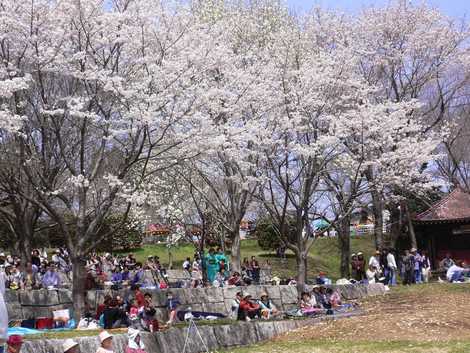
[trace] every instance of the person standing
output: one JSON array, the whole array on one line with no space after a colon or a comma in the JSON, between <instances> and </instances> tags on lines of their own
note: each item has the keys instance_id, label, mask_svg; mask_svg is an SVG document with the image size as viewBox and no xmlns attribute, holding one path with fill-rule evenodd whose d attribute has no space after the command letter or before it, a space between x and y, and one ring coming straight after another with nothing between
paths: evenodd
<instances>
[{"instance_id":1,"label":"person standing","mask_svg":"<svg viewBox=\"0 0 470 353\"><path fill-rule=\"evenodd\" d=\"M403 266L403 271L404 275L403 282L404 285L409 285L413 283L414 281L415 259L414 255L409 252L410 251L406 250L402 260Z\"/></svg>"},{"instance_id":2,"label":"person standing","mask_svg":"<svg viewBox=\"0 0 470 353\"><path fill-rule=\"evenodd\" d=\"M215 252L213 248L209 248L209 252L206 256L205 261L207 274L207 278L208 282L212 284L219 269L219 266Z\"/></svg>"},{"instance_id":3,"label":"person standing","mask_svg":"<svg viewBox=\"0 0 470 353\"><path fill-rule=\"evenodd\" d=\"M422 276L423 282L428 283L430 278L431 270L431 265L430 260L425 251L422 251L421 257L422 259Z\"/></svg>"},{"instance_id":4,"label":"person standing","mask_svg":"<svg viewBox=\"0 0 470 353\"><path fill-rule=\"evenodd\" d=\"M391 249L390 248L387 252L386 261L387 261L388 275L388 279L387 283L392 286L396 285L396 280L397 266L396 262L395 257Z\"/></svg>"},{"instance_id":5,"label":"person standing","mask_svg":"<svg viewBox=\"0 0 470 353\"><path fill-rule=\"evenodd\" d=\"M411 251L411 253L414 257L414 282L418 284L423 282L422 281L421 271L422 265L422 258L420 254L418 252L416 248L412 248Z\"/></svg>"},{"instance_id":6,"label":"person standing","mask_svg":"<svg viewBox=\"0 0 470 353\"><path fill-rule=\"evenodd\" d=\"M361 281L366 278L365 273L365 261L364 256L362 252L358 252L357 257L357 280L359 281Z\"/></svg>"},{"instance_id":7,"label":"person standing","mask_svg":"<svg viewBox=\"0 0 470 353\"><path fill-rule=\"evenodd\" d=\"M260 280L260 267L258 262L254 256L252 256L250 264L251 266L253 276L253 280L255 284L259 284Z\"/></svg>"}]
</instances>

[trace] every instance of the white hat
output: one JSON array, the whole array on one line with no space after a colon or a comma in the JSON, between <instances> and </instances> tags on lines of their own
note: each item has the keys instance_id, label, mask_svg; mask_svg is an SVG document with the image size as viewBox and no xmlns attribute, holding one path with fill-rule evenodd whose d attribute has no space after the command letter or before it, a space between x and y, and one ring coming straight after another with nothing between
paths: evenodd
<instances>
[{"instance_id":1,"label":"white hat","mask_svg":"<svg viewBox=\"0 0 470 353\"><path fill-rule=\"evenodd\" d=\"M79 345L79 344L72 339L69 338L64 342L62 346L63 346L63 352L65 353L71 349L72 348Z\"/></svg>"},{"instance_id":2,"label":"white hat","mask_svg":"<svg viewBox=\"0 0 470 353\"><path fill-rule=\"evenodd\" d=\"M364 254L362 252L358 252L357 255L359 256Z\"/></svg>"},{"instance_id":3,"label":"white hat","mask_svg":"<svg viewBox=\"0 0 470 353\"><path fill-rule=\"evenodd\" d=\"M418 250L415 248L411 248L411 251L409 252L415 252Z\"/></svg>"},{"instance_id":4,"label":"white hat","mask_svg":"<svg viewBox=\"0 0 470 353\"><path fill-rule=\"evenodd\" d=\"M99 335L100 343L104 343L102 342L106 340L106 339L114 337L111 334L106 331L102 331Z\"/></svg>"},{"instance_id":5,"label":"white hat","mask_svg":"<svg viewBox=\"0 0 470 353\"><path fill-rule=\"evenodd\" d=\"M245 298L252 297L250 293L246 292L245 292L243 296L243 298Z\"/></svg>"},{"instance_id":6,"label":"white hat","mask_svg":"<svg viewBox=\"0 0 470 353\"><path fill-rule=\"evenodd\" d=\"M0 257L5 257L5 253L1 252L3 253L0 253Z\"/></svg>"}]
</instances>

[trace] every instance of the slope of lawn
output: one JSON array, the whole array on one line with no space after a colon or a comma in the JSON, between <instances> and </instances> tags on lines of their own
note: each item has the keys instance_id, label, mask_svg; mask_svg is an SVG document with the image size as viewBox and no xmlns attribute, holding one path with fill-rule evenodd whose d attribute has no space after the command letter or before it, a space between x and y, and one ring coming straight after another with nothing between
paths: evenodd
<instances>
[{"instance_id":1,"label":"slope of lawn","mask_svg":"<svg viewBox=\"0 0 470 353\"><path fill-rule=\"evenodd\" d=\"M316 240L310 252L308 264L309 270L309 277L316 275L319 271L323 271L327 272L329 277L335 279L339 278L339 273L340 255L337 238L328 238L324 237ZM295 258L291 251L287 251L287 260L283 261L276 257L275 251L265 251L260 248L256 240L252 239L241 241L241 252L242 258L247 257L256 256L262 265L269 261L273 269L273 274L282 277L286 277L295 276ZM169 256L167 248L165 244L144 245L142 248L134 249L132 251L139 261L145 261L149 255L158 256L163 264L167 265ZM374 243L371 236L361 236L359 237L351 237L351 247L353 253L362 251L367 258L374 252ZM191 244L184 244L172 248L173 268L179 269L186 257L193 257L195 249Z\"/></svg>"},{"instance_id":2,"label":"slope of lawn","mask_svg":"<svg viewBox=\"0 0 470 353\"><path fill-rule=\"evenodd\" d=\"M421 285L393 287L387 295L365 298L359 303L364 315L324 322L302 328L277 337L271 341L251 346L224 350L225 353L269 353L273 352L306 353L347 353L351 352L370 353L432 353L436 352L459 353L470 352L470 307L468 303L470 296L470 283L460 284L446 284L434 283Z\"/></svg>"}]
</instances>

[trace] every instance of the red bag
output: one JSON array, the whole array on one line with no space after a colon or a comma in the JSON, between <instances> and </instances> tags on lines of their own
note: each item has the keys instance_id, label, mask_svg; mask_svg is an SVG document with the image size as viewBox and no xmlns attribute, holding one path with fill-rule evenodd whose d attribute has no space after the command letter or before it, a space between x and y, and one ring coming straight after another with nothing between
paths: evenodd
<instances>
[{"instance_id":1,"label":"red bag","mask_svg":"<svg viewBox=\"0 0 470 353\"><path fill-rule=\"evenodd\" d=\"M36 329L41 330L48 329L52 329L54 323L52 318L49 318L44 317L40 318L37 318L36 323Z\"/></svg>"}]
</instances>

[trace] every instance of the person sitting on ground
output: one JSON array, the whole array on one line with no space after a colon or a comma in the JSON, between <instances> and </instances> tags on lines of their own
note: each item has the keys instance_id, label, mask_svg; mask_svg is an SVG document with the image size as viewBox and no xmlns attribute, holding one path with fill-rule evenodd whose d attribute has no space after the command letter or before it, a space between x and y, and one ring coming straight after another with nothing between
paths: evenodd
<instances>
[{"instance_id":1,"label":"person sitting on ground","mask_svg":"<svg viewBox=\"0 0 470 353\"><path fill-rule=\"evenodd\" d=\"M143 264L139 262L135 264L135 271L134 276L132 279L132 284L141 284L144 276L144 271L142 265Z\"/></svg>"},{"instance_id":2,"label":"person sitting on ground","mask_svg":"<svg viewBox=\"0 0 470 353\"><path fill-rule=\"evenodd\" d=\"M329 303L330 303L332 309L337 308L342 306L342 303L340 294L336 291L331 288L327 288L326 291L327 298Z\"/></svg>"},{"instance_id":3,"label":"person sitting on ground","mask_svg":"<svg viewBox=\"0 0 470 353\"><path fill-rule=\"evenodd\" d=\"M466 262L462 261L458 263L460 266L455 265L455 264L450 267L447 271L446 276L447 280L452 283L461 282L465 281L464 280L464 274L470 272L470 268L466 268Z\"/></svg>"},{"instance_id":4,"label":"person sitting on ground","mask_svg":"<svg viewBox=\"0 0 470 353\"><path fill-rule=\"evenodd\" d=\"M174 297L172 293L170 292L169 291L168 296L167 306L169 313L169 320L166 325L170 325L176 322L177 318L177 310L181 303L178 299L179 298Z\"/></svg>"},{"instance_id":5,"label":"person sitting on ground","mask_svg":"<svg viewBox=\"0 0 470 353\"><path fill-rule=\"evenodd\" d=\"M146 353L145 348L145 346L141 339L140 331L136 329L134 329L130 327L128 330L128 344L126 348L125 353Z\"/></svg>"},{"instance_id":6,"label":"person sitting on ground","mask_svg":"<svg viewBox=\"0 0 470 353\"><path fill-rule=\"evenodd\" d=\"M100 346L96 352L97 353L114 353L113 348L113 336L106 331L103 331L99 334Z\"/></svg>"},{"instance_id":7,"label":"person sitting on ground","mask_svg":"<svg viewBox=\"0 0 470 353\"><path fill-rule=\"evenodd\" d=\"M140 313L141 317L141 321L143 328L151 332L157 331L159 328L159 324L157 320L155 318L156 310L154 307L152 300L152 296L150 293L146 293L145 296L145 304Z\"/></svg>"},{"instance_id":8,"label":"person sitting on ground","mask_svg":"<svg viewBox=\"0 0 470 353\"><path fill-rule=\"evenodd\" d=\"M318 313L322 311L320 307L317 303L315 296L312 296L310 293L306 292L302 292L301 297L300 304L299 302L300 313L305 316L313 315Z\"/></svg>"},{"instance_id":9,"label":"person sitting on ground","mask_svg":"<svg viewBox=\"0 0 470 353\"><path fill-rule=\"evenodd\" d=\"M317 277L316 278L316 284L319 285L327 285L331 284L331 280L330 279L326 277L326 273L322 271L321 271Z\"/></svg>"},{"instance_id":10,"label":"person sitting on ground","mask_svg":"<svg viewBox=\"0 0 470 353\"><path fill-rule=\"evenodd\" d=\"M241 313L239 309L240 305L240 303L242 300L242 292L237 292L231 304L231 318L235 320L242 320L246 319L243 317L242 319L240 316Z\"/></svg>"},{"instance_id":11,"label":"person sitting on ground","mask_svg":"<svg viewBox=\"0 0 470 353\"><path fill-rule=\"evenodd\" d=\"M275 305L269 297L269 295L265 292L261 294L260 299L258 303L260 306L262 318L267 319L278 316L280 313L278 309L277 309Z\"/></svg>"},{"instance_id":12,"label":"person sitting on ground","mask_svg":"<svg viewBox=\"0 0 470 353\"><path fill-rule=\"evenodd\" d=\"M224 287L225 285L225 281L227 280L226 273L224 268L220 268L220 269L219 273L218 271L215 278L213 282L213 285L216 287Z\"/></svg>"},{"instance_id":13,"label":"person sitting on ground","mask_svg":"<svg viewBox=\"0 0 470 353\"><path fill-rule=\"evenodd\" d=\"M112 299L112 297L108 294L104 296L104 298L103 303L99 304L97 308L96 313L95 319L99 321L100 317L104 311L109 305L109 304Z\"/></svg>"},{"instance_id":14,"label":"person sitting on ground","mask_svg":"<svg viewBox=\"0 0 470 353\"><path fill-rule=\"evenodd\" d=\"M50 263L47 271L44 275L42 279L42 284L44 288L57 288L59 287L61 282L58 273L56 272L56 268L54 264Z\"/></svg>"},{"instance_id":15,"label":"person sitting on ground","mask_svg":"<svg viewBox=\"0 0 470 353\"><path fill-rule=\"evenodd\" d=\"M260 305L252 301L252 297L250 293L245 293L239 307L242 312L244 317L246 321L250 321L251 319L260 318L261 316Z\"/></svg>"},{"instance_id":16,"label":"person sitting on ground","mask_svg":"<svg viewBox=\"0 0 470 353\"><path fill-rule=\"evenodd\" d=\"M440 263L440 268L443 270L447 272L449 268L455 264L454 260L451 258L451 254L450 253L446 253L445 257Z\"/></svg>"},{"instance_id":17,"label":"person sitting on ground","mask_svg":"<svg viewBox=\"0 0 470 353\"><path fill-rule=\"evenodd\" d=\"M143 307L145 304L145 299L144 295L140 290L140 286L136 284L131 286L131 290L134 292L134 296L137 302L138 307L139 309Z\"/></svg>"},{"instance_id":18,"label":"person sitting on ground","mask_svg":"<svg viewBox=\"0 0 470 353\"><path fill-rule=\"evenodd\" d=\"M21 289L26 290L39 289L40 287L40 282L37 275L37 269L34 269L32 263L28 262L26 265L25 271L21 275Z\"/></svg>"},{"instance_id":19,"label":"person sitting on ground","mask_svg":"<svg viewBox=\"0 0 470 353\"><path fill-rule=\"evenodd\" d=\"M369 265L369 267L367 271L366 272L366 278L369 284L373 284L377 282L378 282L378 273L376 267L373 265Z\"/></svg>"},{"instance_id":20,"label":"person sitting on ground","mask_svg":"<svg viewBox=\"0 0 470 353\"><path fill-rule=\"evenodd\" d=\"M70 339L66 339L66 341L62 344L63 352L64 353L80 353L80 351L79 344L75 341L74 340L69 338Z\"/></svg>"},{"instance_id":21,"label":"person sitting on ground","mask_svg":"<svg viewBox=\"0 0 470 353\"><path fill-rule=\"evenodd\" d=\"M107 308L103 312L104 329L111 329L123 327L127 327L127 316L123 310L119 308L119 302L115 299L111 299Z\"/></svg>"},{"instance_id":22,"label":"person sitting on ground","mask_svg":"<svg viewBox=\"0 0 470 353\"><path fill-rule=\"evenodd\" d=\"M23 341L22 336L18 335L10 335L7 341L7 348L6 353L20 353L23 343Z\"/></svg>"},{"instance_id":23,"label":"person sitting on ground","mask_svg":"<svg viewBox=\"0 0 470 353\"><path fill-rule=\"evenodd\" d=\"M182 266L184 271L188 272L187 273L191 274L191 262L189 257L187 257L185 261L184 261Z\"/></svg>"},{"instance_id":24,"label":"person sitting on ground","mask_svg":"<svg viewBox=\"0 0 470 353\"><path fill-rule=\"evenodd\" d=\"M239 272L234 272L230 278L228 280L228 285L233 286L241 286L243 285L241 277Z\"/></svg>"},{"instance_id":25,"label":"person sitting on ground","mask_svg":"<svg viewBox=\"0 0 470 353\"><path fill-rule=\"evenodd\" d=\"M138 319L139 312L139 308L137 302L136 298L132 299L128 309L128 313L129 319L130 321L134 321Z\"/></svg>"}]
</instances>

